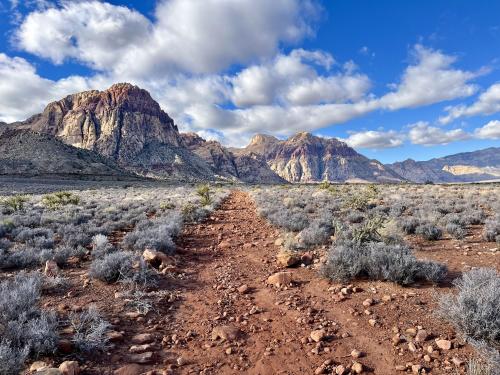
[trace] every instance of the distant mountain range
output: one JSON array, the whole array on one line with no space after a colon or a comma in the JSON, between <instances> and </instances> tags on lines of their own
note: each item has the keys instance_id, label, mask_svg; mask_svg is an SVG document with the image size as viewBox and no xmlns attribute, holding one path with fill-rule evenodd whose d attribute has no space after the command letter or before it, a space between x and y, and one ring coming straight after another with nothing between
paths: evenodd
<instances>
[{"instance_id":1,"label":"distant mountain range","mask_svg":"<svg viewBox=\"0 0 500 375\"><path fill-rule=\"evenodd\" d=\"M0 123L0 175L73 175L123 177L140 176L181 181L236 181L254 183L312 183L324 181L341 182L427 182L457 182L491 180L500 178L500 147L418 162L411 160L385 165L376 160L367 158L339 140L322 138L303 132L284 140L261 134L254 136L249 145L243 148L227 148L215 141L207 141L193 133L180 133L174 122L145 89L125 83L113 85L106 91L88 91L75 94L49 104L43 112L24 121L10 124Z\"/></svg>"}]
</instances>

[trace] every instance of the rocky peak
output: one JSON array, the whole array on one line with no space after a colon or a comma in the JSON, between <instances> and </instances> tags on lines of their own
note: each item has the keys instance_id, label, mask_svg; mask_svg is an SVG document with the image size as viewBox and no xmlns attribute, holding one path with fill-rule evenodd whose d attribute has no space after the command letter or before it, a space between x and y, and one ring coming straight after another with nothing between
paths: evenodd
<instances>
[{"instance_id":1,"label":"rocky peak","mask_svg":"<svg viewBox=\"0 0 500 375\"><path fill-rule=\"evenodd\" d=\"M61 100L50 103L41 115L32 117L24 123L37 131L53 135L70 145L96 151L105 156L113 158L125 166L137 155L150 145L155 144L167 144L175 146L181 145L178 130L173 121L147 91L136 86L126 83L118 83L103 91L92 90L70 95Z\"/></svg>"},{"instance_id":2,"label":"rocky peak","mask_svg":"<svg viewBox=\"0 0 500 375\"><path fill-rule=\"evenodd\" d=\"M255 146L263 144L271 144L278 143L279 139L271 135L263 134L257 134L252 137L250 141L249 146Z\"/></svg>"}]
</instances>

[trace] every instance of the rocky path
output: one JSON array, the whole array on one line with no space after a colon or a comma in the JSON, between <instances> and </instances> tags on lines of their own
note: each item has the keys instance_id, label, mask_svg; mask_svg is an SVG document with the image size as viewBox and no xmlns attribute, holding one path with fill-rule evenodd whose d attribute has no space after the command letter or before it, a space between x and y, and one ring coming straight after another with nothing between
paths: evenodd
<instances>
[{"instance_id":1,"label":"rocky path","mask_svg":"<svg viewBox=\"0 0 500 375\"><path fill-rule=\"evenodd\" d=\"M395 365L401 361L391 348L393 343L382 343L383 335L371 334L375 328L366 323L362 325L349 313L348 306L339 301L337 290L319 277L316 270L305 267L283 270L276 264L276 255L280 249L274 244L279 232L257 215L254 205L247 193L235 191L205 223L186 227L179 245L180 257L190 276L184 282L183 300L174 315L170 328L172 335L166 347L177 359L176 373L227 374L301 374L344 373L340 369L352 367L353 374L362 367L363 373L388 374L396 373ZM278 272L290 272L280 277L291 277L293 281L279 286L268 284L268 277ZM369 292L358 292L360 300L370 297ZM361 358L352 358L353 349L362 352Z\"/></svg>"}]
</instances>

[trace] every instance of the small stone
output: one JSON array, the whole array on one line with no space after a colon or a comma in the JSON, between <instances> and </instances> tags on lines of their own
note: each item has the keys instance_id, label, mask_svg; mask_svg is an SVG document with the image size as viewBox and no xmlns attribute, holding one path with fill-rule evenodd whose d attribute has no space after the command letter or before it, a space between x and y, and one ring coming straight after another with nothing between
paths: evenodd
<instances>
[{"instance_id":1,"label":"small stone","mask_svg":"<svg viewBox=\"0 0 500 375\"><path fill-rule=\"evenodd\" d=\"M151 351L153 347L153 345L149 344L143 344L141 345L134 345L129 348L129 351L132 353L143 353L149 351Z\"/></svg>"},{"instance_id":2,"label":"small stone","mask_svg":"<svg viewBox=\"0 0 500 375\"><path fill-rule=\"evenodd\" d=\"M351 367L352 372L359 374L363 373L363 366L362 364L358 362L354 362Z\"/></svg>"},{"instance_id":3,"label":"small stone","mask_svg":"<svg viewBox=\"0 0 500 375\"><path fill-rule=\"evenodd\" d=\"M35 361L30 367L29 371L32 372L38 371L42 369L47 368L48 366L45 362L41 361Z\"/></svg>"},{"instance_id":4,"label":"small stone","mask_svg":"<svg viewBox=\"0 0 500 375\"><path fill-rule=\"evenodd\" d=\"M135 344L146 344L151 342L154 341L154 337L152 334L148 333L144 333L142 334L138 334L132 337L131 342Z\"/></svg>"},{"instance_id":5,"label":"small stone","mask_svg":"<svg viewBox=\"0 0 500 375\"><path fill-rule=\"evenodd\" d=\"M238 288L238 292L241 294L246 294L248 293L250 289L249 289L248 285L244 284L245 285L242 285Z\"/></svg>"},{"instance_id":6,"label":"small stone","mask_svg":"<svg viewBox=\"0 0 500 375\"><path fill-rule=\"evenodd\" d=\"M144 371L142 367L142 366L135 364L128 364L114 371L114 375L139 375L143 373Z\"/></svg>"},{"instance_id":7,"label":"small stone","mask_svg":"<svg viewBox=\"0 0 500 375\"><path fill-rule=\"evenodd\" d=\"M420 374L421 370L422 370L422 366L418 364L416 364L411 366L412 372L414 374Z\"/></svg>"},{"instance_id":8,"label":"small stone","mask_svg":"<svg viewBox=\"0 0 500 375\"><path fill-rule=\"evenodd\" d=\"M439 348L443 350L450 350L452 346L452 342L450 340L438 339L440 340L436 340L436 344L438 347Z\"/></svg>"},{"instance_id":9,"label":"small stone","mask_svg":"<svg viewBox=\"0 0 500 375\"><path fill-rule=\"evenodd\" d=\"M36 373L39 375L62 375L62 372L57 368L47 368L49 367L38 370Z\"/></svg>"},{"instance_id":10,"label":"small stone","mask_svg":"<svg viewBox=\"0 0 500 375\"><path fill-rule=\"evenodd\" d=\"M286 251L280 251L277 255L277 260L280 265L286 267L291 267L296 265L300 263L301 259L298 253L294 252Z\"/></svg>"},{"instance_id":11,"label":"small stone","mask_svg":"<svg viewBox=\"0 0 500 375\"><path fill-rule=\"evenodd\" d=\"M315 330L310 333L310 336L313 341L318 342L319 342L325 339L326 335L326 331L323 329L318 329L320 330Z\"/></svg>"},{"instance_id":12,"label":"small stone","mask_svg":"<svg viewBox=\"0 0 500 375\"><path fill-rule=\"evenodd\" d=\"M377 323L378 322L374 319L369 319L368 322L373 328Z\"/></svg>"},{"instance_id":13,"label":"small stone","mask_svg":"<svg viewBox=\"0 0 500 375\"><path fill-rule=\"evenodd\" d=\"M58 349L61 353L65 353L65 354L69 353L73 351L73 344L70 340L66 339L60 339L58 343Z\"/></svg>"},{"instance_id":14,"label":"small stone","mask_svg":"<svg viewBox=\"0 0 500 375\"><path fill-rule=\"evenodd\" d=\"M454 357L453 356L452 361L457 367L458 365L458 367L463 365L464 363L465 362L456 357Z\"/></svg>"},{"instance_id":15,"label":"small stone","mask_svg":"<svg viewBox=\"0 0 500 375\"><path fill-rule=\"evenodd\" d=\"M392 296L390 295L384 295L382 298L382 299L384 302L388 302L392 300Z\"/></svg>"},{"instance_id":16,"label":"small stone","mask_svg":"<svg viewBox=\"0 0 500 375\"><path fill-rule=\"evenodd\" d=\"M173 263L173 259L164 253L159 251L156 251L151 249L147 249L143 252L142 256L145 261L152 266L156 268L163 268L168 265L170 265Z\"/></svg>"},{"instance_id":17,"label":"small stone","mask_svg":"<svg viewBox=\"0 0 500 375\"><path fill-rule=\"evenodd\" d=\"M362 304L363 304L364 307L368 307L372 305L374 303L373 299L369 298L367 299L365 299Z\"/></svg>"},{"instance_id":18,"label":"small stone","mask_svg":"<svg viewBox=\"0 0 500 375\"><path fill-rule=\"evenodd\" d=\"M407 328L405 332L409 335L413 337L417 334L417 330L414 328Z\"/></svg>"},{"instance_id":19,"label":"small stone","mask_svg":"<svg viewBox=\"0 0 500 375\"><path fill-rule=\"evenodd\" d=\"M400 334L396 334L396 335L392 337L392 342L394 346L396 346L402 342L403 340Z\"/></svg>"},{"instance_id":20,"label":"small stone","mask_svg":"<svg viewBox=\"0 0 500 375\"><path fill-rule=\"evenodd\" d=\"M417 334L415 336L415 341L418 342L423 342L427 340L428 336L428 335L427 331L422 329L423 330L418 330Z\"/></svg>"},{"instance_id":21,"label":"small stone","mask_svg":"<svg viewBox=\"0 0 500 375\"><path fill-rule=\"evenodd\" d=\"M240 331L237 327L230 325L226 325L224 326L220 326L213 328L212 332L211 337L213 341L220 339L223 341L232 341L237 340L240 335Z\"/></svg>"},{"instance_id":22,"label":"small stone","mask_svg":"<svg viewBox=\"0 0 500 375\"><path fill-rule=\"evenodd\" d=\"M351 351L351 354L350 352L352 358L357 359L361 357L362 357L363 353L360 351L356 349L355 349Z\"/></svg>"},{"instance_id":23,"label":"small stone","mask_svg":"<svg viewBox=\"0 0 500 375\"><path fill-rule=\"evenodd\" d=\"M314 373L316 374L314 375L318 375L326 373L327 369L326 366L322 365L316 368Z\"/></svg>"},{"instance_id":24,"label":"small stone","mask_svg":"<svg viewBox=\"0 0 500 375\"><path fill-rule=\"evenodd\" d=\"M416 352L417 350L417 349L414 343L413 342L409 342L408 345L408 349L412 352Z\"/></svg>"},{"instance_id":25,"label":"small stone","mask_svg":"<svg viewBox=\"0 0 500 375\"><path fill-rule=\"evenodd\" d=\"M186 358L182 357L183 356L177 358L177 365L182 366L186 365L187 363L187 362Z\"/></svg>"},{"instance_id":26,"label":"small stone","mask_svg":"<svg viewBox=\"0 0 500 375\"><path fill-rule=\"evenodd\" d=\"M124 336L121 332L115 331L109 331L107 334L107 336L110 342L120 342L124 340Z\"/></svg>"},{"instance_id":27,"label":"small stone","mask_svg":"<svg viewBox=\"0 0 500 375\"><path fill-rule=\"evenodd\" d=\"M406 371L406 366L402 365L398 365L394 367L396 368L395 369L398 371Z\"/></svg>"},{"instance_id":28,"label":"small stone","mask_svg":"<svg viewBox=\"0 0 500 375\"><path fill-rule=\"evenodd\" d=\"M335 374L338 375L344 375L346 372L346 368L342 365L338 365L335 369Z\"/></svg>"},{"instance_id":29,"label":"small stone","mask_svg":"<svg viewBox=\"0 0 500 375\"><path fill-rule=\"evenodd\" d=\"M431 358L427 353L425 356L424 354L424 358L423 356L424 361L429 362L431 362Z\"/></svg>"},{"instance_id":30,"label":"small stone","mask_svg":"<svg viewBox=\"0 0 500 375\"><path fill-rule=\"evenodd\" d=\"M279 287L280 286L284 286L289 285L292 281L292 276L291 272L278 272L268 277L267 282L269 284L271 284Z\"/></svg>"},{"instance_id":31,"label":"small stone","mask_svg":"<svg viewBox=\"0 0 500 375\"><path fill-rule=\"evenodd\" d=\"M80 371L79 365L77 361L64 361L64 362L60 364L59 369L63 375L79 375Z\"/></svg>"},{"instance_id":32,"label":"small stone","mask_svg":"<svg viewBox=\"0 0 500 375\"><path fill-rule=\"evenodd\" d=\"M152 352L145 352L143 353L130 355L129 360L134 363L145 364L149 363L152 361L154 353Z\"/></svg>"}]
</instances>

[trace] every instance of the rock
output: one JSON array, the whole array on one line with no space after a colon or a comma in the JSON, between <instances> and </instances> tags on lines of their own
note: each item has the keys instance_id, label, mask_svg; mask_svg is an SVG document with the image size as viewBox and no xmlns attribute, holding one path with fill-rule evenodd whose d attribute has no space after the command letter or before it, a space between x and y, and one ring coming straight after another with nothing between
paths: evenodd
<instances>
[{"instance_id":1,"label":"rock","mask_svg":"<svg viewBox=\"0 0 500 375\"><path fill-rule=\"evenodd\" d=\"M308 252L304 253L303 253L300 258L301 263L305 265L309 265L312 264L314 259L312 254Z\"/></svg>"},{"instance_id":2,"label":"rock","mask_svg":"<svg viewBox=\"0 0 500 375\"><path fill-rule=\"evenodd\" d=\"M128 364L114 371L114 375L139 375L143 373L144 372L143 367L137 364Z\"/></svg>"},{"instance_id":3,"label":"rock","mask_svg":"<svg viewBox=\"0 0 500 375\"><path fill-rule=\"evenodd\" d=\"M73 344L70 340L66 339L60 339L58 343L58 350L62 353L63 353L67 354L72 352L74 348L73 349Z\"/></svg>"},{"instance_id":4,"label":"rock","mask_svg":"<svg viewBox=\"0 0 500 375\"><path fill-rule=\"evenodd\" d=\"M377 322L375 319L369 319L368 322L372 327L376 326Z\"/></svg>"},{"instance_id":5,"label":"rock","mask_svg":"<svg viewBox=\"0 0 500 375\"><path fill-rule=\"evenodd\" d=\"M360 351L356 349L353 349L351 352L351 357L355 359L357 359L361 357L362 357L363 353Z\"/></svg>"},{"instance_id":6,"label":"rock","mask_svg":"<svg viewBox=\"0 0 500 375\"><path fill-rule=\"evenodd\" d=\"M421 365L417 364L411 366L412 372L414 374L420 374L421 371L423 367Z\"/></svg>"},{"instance_id":7,"label":"rock","mask_svg":"<svg viewBox=\"0 0 500 375\"><path fill-rule=\"evenodd\" d=\"M369 298L367 299L365 299L362 304L363 304L364 307L368 307L372 305L374 303L373 299Z\"/></svg>"},{"instance_id":8,"label":"rock","mask_svg":"<svg viewBox=\"0 0 500 375\"><path fill-rule=\"evenodd\" d=\"M362 364L358 362L354 362L351 367L352 372L356 374L360 374L363 373L364 369Z\"/></svg>"},{"instance_id":9,"label":"rock","mask_svg":"<svg viewBox=\"0 0 500 375\"><path fill-rule=\"evenodd\" d=\"M396 346L402 342L403 340L403 339L400 334L396 334L396 335L392 337L392 342L394 346Z\"/></svg>"},{"instance_id":10,"label":"rock","mask_svg":"<svg viewBox=\"0 0 500 375\"><path fill-rule=\"evenodd\" d=\"M133 354L129 356L129 358L130 362L141 364L145 364L150 363L153 359L154 353L152 352L146 352L138 354Z\"/></svg>"},{"instance_id":11,"label":"rock","mask_svg":"<svg viewBox=\"0 0 500 375\"><path fill-rule=\"evenodd\" d=\"M45 264L44 274L47 276L52 277L58 276L57 275L59 274L60 270L56 262L52 260L47 260Z\"/></svg>"},{"instance_id":12,"label":"rock","mask_svg":"<svg viewBox=\"0 0 500 375\"><path fill-rule=\"evenodd\" d=\"M428 336L428 335L427 331L422 329L423 330L418 330L418 331L415 337L415 341L418 342L423 342L427 340Z\"/></svg>"},{"instance_id":13,"label":"rock","mask_svg":"<svg viewBox=\"0 0 500 375\"><path fill-rule=\"evenodd\" d=\"M38 370L36 373L38 375L62 375L62 372L57 368L47 368L49 367Z\"/></svg>"},{"instance_id":14,"label":"rock","mask_svg":"<svg viewBox=\"0 0 500 375\"><path fill-rule=\"evenodd\" d=\"M296 265L300 263L301 259L298 253L289 251L280 251L277 255L277 260L280 265L286 267L291 267Z\"/></svg>"},{"instance_id":15,"label":"rock","mask_svg":"<svg viewBox=\"0 0 500 375\"><path fill-rule=\"evenodd\" d=\"M107 334L107 336L110 342L121 342L124 340L124 336L121 332L115 331L108 331Z\"/></svg>"},{"instance_id":16,"label":"rock","mask_svg":"<svg viewBox=\"0 0 500 375\"><path fill-rule=\"evenodd\" d=\"M226 325L224 326L220 326L213 328L212 332L211 337L213 341L220 339L224 342L226 341L230 342L238 339L240 335L240 331L237 327L230 325Z\"/></svg>"},{"instance_id":17,"label":"rock","mask_svg":"<svg viewBox=\"0 0 500 375\"><path fill-rule=\"evenodd\" d=\"M176 361L178 366L183 366L187 364L187 362L186 358L185 358L181 356L182 357L178 357Z\"/></svg>"},{"instance_id":18,"label":"rock","mask_svg":"<svg viewBox=\"0 0 500 375\"><path fill-rule=\"evenodd\" d=\"M135 344L144 344L151 343L153 340L154 342L154 336L150 333L144 333L142 334L138 334L132 337L131 342Z\"/></svg>"},{"instance_id":19,"label":"rock","mask_svg":"<svg viewBox=\"0 0 500 375\"><path fill-rule=\"evenodd\" d=\"M249 289L248 285L244 284L245 285L241 285L238 289L238 292L241 294L246 294L250 291L250 287Z\"/></svg>"},{"instance_id":20,"label":"rock","mask_svg":"<svg viewBox=\"0 0 500 375\"><path fill-rule=\"evenodd\" d=\"M60 364L59 369L63 375L79 375L80 371L80 370L78 362L74 361L64 361L64 362Z\"/></svg>"},{"instance_id":21,"label":"rock","mask_svg":"<svg viewBox=\"0 0 500 375\"><path fill-rule=\"evenodd\" d=\"M335 374L338 375L344 375L346 373L346 369L343 365L339 365L337 366L336 366L335 370Z\"/></svg>"},{"instance_id":22,"label":"rock","mask_svg":"<svg viewBox=\"0 0 500 375\"><path fill-rule=\"evenodd\" d=\"M277 246L282 246L284 242L284 239L282 238L277 238L274 243Z\"/></svg>"},{"instance_id":23,"label":"rock","mask_svg":"<svg viewBox=\"0 0 500 375\"><path fill-rule=\"evenodd\" d=\"M279 287L280 286L284 286L288 285L293 281L292 274L291 272L278 272L268 277L267 282L269 284L271 284Z\"/></svg>"},{"instance_id":24,"label":"rock","mask_svg":"<svg viewBox=\"0 0 500 375\"><path fill-rule=\"evenodd\" d=\"M172 258L165 254L159 251L156 251L151 249L147 249L143 252L142 256L145 261L152 266L156 268L163 268L167 266L172 264L173 262Z\"/></svg>"},{"instance_id":25,"label":"rock","mask_svg":"<svg viewBox=\"0 0 500 375\"><path fill-rule=\"evenodd\" d=\"M153 349L153 345L151 344L143 344L141 345L134 345L129 348L129 351L132 353L143 353L149 351L150 351Z\"/></svg>"},{"instance_id":26,"label":"rock","mask_svg":"<svg viewBox=\"0 0 500 375\"><path fill-rule=\"evenodd\" d=\"M322 365L318 367L315 370L314 374L317 375L323 374L327 372L327 370L326 366Z\"/></svg>"},{"instance_id":27,"label":"rock","mask_svg":"<svg viewBox=\"0 0 500 375\"><path fill-rule=\"evenodd\" d=\"M382 298L383 301L386 302L390 302L392 300L392 296L390 295L384 295Z\"/></svg>"},{"instance_id":28,"label":"rock","mask_svg":"<svg viewBox=\"0 0 500 375\"><path fill-rule=\"evenodd\" d=\"M452 347L452 342L449 340L439 339L435 341L438 348L442 349L443 350L450 350Z\"/></svg>"},{"instance_id":29,"label":"rock","mask_svg":"<svg viewBox=\"0 0 500 375\"><path fill-rule=\"evenodd\" d=\"M320 330L315 330L310 333L310 336L313 341L318 342L319 342L325 339L326 337L326 331L323 329L318 329Z\"/></svg>"},{"instance_id":30,"label":"rock","mask_svg":"<svg viewBox=\"0 0 500 375\"><path fill-rule=\"evenodd\" d=\"M417 350L417 349L414 343L413 342L409 342L408 344L408 348L410 351L411 352L416 352Z\"/></svg>"},{"instance_id":31,"label":"rock","mask_svg":"<svg viewBox=\"0 0 500 375\"><path fill-rule=\"evenodd\" d=\"M452 361L455 365L459 367L463 365L464 365L464 361L463 361L456 357L454 357L453 356Z\"/></svg>"},{"instance_id":32,"label":"rock","mask_svg":"<svg viewBox=\"0 0 500 375\"><path fill-rule=\"evenodd\" d=\"M406 366L402 365L398 365L394 367L396 368L395 369L398 371L406 371Z\"/></svg>"},{"instance_id":33,"label":"rock","mask_svg":"<svg viewBox=\"0 0 500 375\"><path fill-rule=\"evenodd\" d=\"M48 368L48 366L45 362L41 361L34 361L30 367L29 371L32 372L38 371L45 368Z\"/></svg>"}]
</instances>

